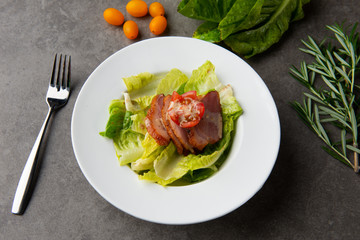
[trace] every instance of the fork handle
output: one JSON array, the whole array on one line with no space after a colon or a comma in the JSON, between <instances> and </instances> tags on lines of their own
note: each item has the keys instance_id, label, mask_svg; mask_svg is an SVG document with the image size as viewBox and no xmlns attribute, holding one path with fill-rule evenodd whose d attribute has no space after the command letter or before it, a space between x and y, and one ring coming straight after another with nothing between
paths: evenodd
<instances>
[{"instance_id":1,"label":"fork handle","mask_svg":"<svg viewBox=\"0 0 360 240\"><path fill-rule=\"evenodd\" d=\"M40 165L39 158L39 153L41 144L47 128L48 126L49 120L53 112L53 108L49 107L49 109L46 117L32 149L26 163L20 178L15 194L12 207L12 213L19 215L23 214L25 210L31 194L31 188L35 185L36 175L36 171Z\"/></svg>"}]
</instances>

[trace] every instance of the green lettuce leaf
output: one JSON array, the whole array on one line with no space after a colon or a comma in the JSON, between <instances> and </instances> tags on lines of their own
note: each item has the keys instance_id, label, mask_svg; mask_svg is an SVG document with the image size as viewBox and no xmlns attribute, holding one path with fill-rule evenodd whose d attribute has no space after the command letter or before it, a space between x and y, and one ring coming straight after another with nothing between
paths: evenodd
<instances>
[{"instance_id":1,"label":"green lettuce leaf","mask_svg":"<svg viewBox=\"0 0 360 240\"><path fill-rule=\"evenodd\" d=\"M178 6L178 12L187 17L196 19L205 20L195 31L193 37L211 42L219 43L223 42L231 48L235 52L249 58L266 50L278 41L289 27L289 23L302 19L304 16L303 6L311 1L309 0L226 0L221 1L191 0L182 0Z\"/></svg>"},{"instance_id":2,"label":"green lettuce leaf","mask_svg":"<svg viewBox=\"0 0 360 240\"><path fill-rule=\"evenodd\" d=\"M123 129L125 130L131 128L132 123L131 116L132 114L133 116L132 112L128 111L126 111L125 114L123 122L122 130Z\"/></svg>"},{"instance_id":3,"label":"green lettuce leaf","mask_svg":"<svg viewBox=\"0 0 360 240\"><path fill-rule=\"evenodd\" d=\"M188 77L178 69L174 69L170 70L161 80L157 88L156 93L157 94L162 94L166 95L171 94L174 92L172 91L177 91L179 88L181 86L188 81Z\"/></svg>"},{"instance_id":4,"label":"green lettuce leaf","mask_svg":"<svg viewBox=\"0 0 360 240\"><path fill-rule=\"evenodd\" d=\"M310 0L298 0L298 5L296 10L293 14L291 21L297 21L303 18L304 16L303 5L304 5L310 2Z\"/></svg>"},{"instance_id":5,"label":"green lettuce leaf","mask_svg":"<svg viewBox=\"0 0 360 240\"><path fill-rule=\"evenodd\" d=\"M123 78L123 80L129 93L142 88L149 84L151 82L155 80L155 75L151 73L147 72L143 72L145 73L141 73L135 76L132 76Z\"/></svg>"},{"instance_id":6,"label":"green lettuce leaf","mask_svg":"<svg viewBox=\"0 0 360 240\"><path fill-rule=\"evenodd\" d=\"M221 40L225 39L233 33L243 30L250 29L264 21L268 17L261 14L261 11L265 0L238 0L232 7L225 17L222 20L219 24L219 29L221 33Z\"/></svg>"},{"instance_id":7,"label":"green lettuce leaf","mask_svg":"<svg viewBox=\"0 0 360 240\"><path fill-rule=\"evenodd\" d=\"M176 91L178 94L182 95L184 92L185 94L184 89L187 82L186 82L181 85L179 87Z\"/></svg>"},{"instance_id":8,"label":"green lettuce leaf","mask_svg":"<svg viewBox=\"0 0 360 240\"><path fill-rule=\"evenodd\" d=\"M144 180L160 184L160 185L165 186L170 184L177 180L175 179L171 179L165 180L158 176L153 168L152 170L148 171L141 175L139 175L139 179L142 180Z\"/></svg>"},{"instance_id":9,"label":"green lettuce leaf","mask_svg":"<svg viewBox=\"0 0 360 240\"><path fill-rule=\"evenodd\" d=\"M198 27L194 33L192 37L203 40L216 43L220 42L225 39L230 35L237 32L250 29L263 22L269 17L268 9L265 5L263 9L264 0L237 0L233 5L229 12L226 15L219 23L209 22L205 22Z\"/></svg>"},{"instance_id":10,"label":"green lettuce leaf","mask_svg":"<svg viewBox=\"0 0 360 240\"><path fill-rule=\"evenodd\" d=\"M237 0L183 0L179 3L177 11L183 15L187 17L196 19L209 21L214 22L220 22L225 16L232 6Z\"/></svg>"},{"instance_id":11,"label":"green lettuce leaf","mask_svg":"<svg viewBox=\"0 0 360 240\"><path fill-rule=\"evenodd\" d=\"M141 144L144 138L144 135L133 131L129 129L125 130L121 130L119 134L113 139L114 141L114 145L115 149L120 165L125 165L135 161L140 158L144 150Z\"/></svg>"},{"instance_id":12,"label":"green lettuce leaf","mask_svg":"<svg viewBox=\"0 0 360 240\"><path fill-rule=\"evenodd\" d=\"M179 183L179 185L182 185L186 184L186 182L189 183L193 183L201 181L208 178L214 174L218 169L216 167L214 168L207 168L190 171L180 179L181 181L178 180L172 183L172 185L178 185L177 183Z\"/></svg>"},{"instance_id":13,"label":"green lettuce leaf","mask_svg":"<svg viewBox=\"0 0 360 240\"><path fill-rule=\"evenodd\" d=\"M146 116L146 112L145 111L141 111L134 114L133 113L130 117L131 123L130 129L135 132L140 133L144 135L148 132L147 131L144 121Z\"/></svg>"},{"instance_id":14,"label":"green lettuce leaf","mask_svg":"<svg viewBox=\"0 0 360 240\"><path fill-rule=\"evenodd\" d=\"M126 113L123 122L123 129L131 129L132 131L140 133L144 135L147 133L146 127L144 121L146 116L147 110L150 105L152 100L152 96L144 96L133 100L131 99L129 94L128 93L124 93Z\"/></svg>"},{"instance_id":15,"label":"green lettuce leaf","mask_svg":"<svg viewBox=\"0 0 360 240\"><path fill-rule=\"evenodd\" d=\"M126 111L125 106L125 104L123 100L112 100L109 107L109 111L110 115L106 125L105 131L101 132L100 133L101 136L107 137L112 139L117 136L123 127L123 124L125 116Z\"/></svg>"},{"instance_id":16,"label":"green lettuce leaf","mask_svg":"<svg viewBox=\"0 0 360 240\"><path fill-rule=\"evenodd\" d=\"M133 101L129 98L131 108L129 112L127 108L129 104L126 104L126 100L112 100L109 107L110 116L104 132L100 132L100 135L113 139L115 151L121 165L125 165L138 159L142 156L144 149L141 144L144 139L144 135L147 133L144 121L147 106L150 105L149 101L149 97L142 97ZM136 105L136 112L135 110Z\"/></svg>"},{"instance_id":17,"label":"green lettuce leaf","mask_svg":"<svg viewBox=\"0 0 360 240\"><path fill-rule=\"evenodd\" d=\"M241 30L248 29L252 28L266 19L267 18L260 14L263 6L264 0L236 0L231 6L231 8L227 8L227 12L223 14L223 18L219 21L213 21L206 19L207 21L200 25L196 30L193 35L194 38L196 38L212 42L219 42L225 39L231 34ZM179 12L186 16L187 13Z\"/></svg>"},{"instance_id":18,"label":"green lettuce leaf","mask_svg":"<svg viewBox=\"0 0 360 240\"><path fill-rule=\"evenodd\" d=\"M203 95L212 90L220 90L223 86L223 85L218 79L215 73L215 68L213 64L209 61L206 61L204 64L197 69L193 71L191 76L189 80L185 85L184 90L184 92L192 91L193 90L197 91L197 94Z\"/></svg>"},{"instance_id":19,"label":"green lettuce leaf","mask_svg":"<svg viewBox=\"0 0 360 240\"><path fill-rule=\"evenodd\" d=\"M160 81L164 76L164 74L154 74L146 72L137 75L123 78L124 83L125 83L127 90L127 91L132 99L136 99L140 97L147 96L154 96L156 93L156 89Z\"/></svg>"},{"instance_id":20,"label":"green lettuce leaf","mask_svg":"<svg viewBox=\"0 0 360 240\"><path fill-rule=\"evenodd\" d=\"M131 98L130 94L129 94L125 92L124 95L124 100L125 106L127 111L133 112L137 112L146 110L149 107L154 96L144 96L134 99Z\"/></svg>"},{"instance_id":21,"label":"green lettuce leaf","mask_svg":"<svg viewBox=\"0 0 360 240\"><path fill-rule=\"evenodd\" d=\"M165 146L162 146L158 145L156 141L147 133L144 139L141 143L143 149L144 149L141 156L135 161L131 163L131 169L135 171L141 171L146 170L153 169L153 164L156 159L161 153L165 148Z\"/></svg>"},{"instance_id":22,"label":"green lettuce leaf","mask_svg":"<svg viewBox=\"0 0 360 240\"><path fill-rule=\"evenodd\" d=\"M235 119L237 119L243 112L243 110L238 103L233 93L232 87L229 85L227 85L219 91L220 101L222 109L222 114L225 115L232 117Z\"/></svg>"},{"instance_id":23,"label":"green lettuce leaf","mask_svg":"<svg viewBox=\"0 0 360 240\"><path fill-rule=\"evenodd\" d=\"M175 145L171 141L170 143L161 153L156 159L154 162L154 169L156 173L156 175L165 180L173 179L174 180L181 178L187 171L187 169L185 169L185 173L184 174L184 169L177 167L177 163L183 159L183 156L178 154Z\"/></svg>"},{"instance_id":24,"label":"green lettuce leaf","mask_svg":"<svg viewBox=\"0 0 360 240\"><path fill-rule=\"evenodd\" d=\"M219 23L207 21L206 21L200 25L196 30L193 35L193 37L199 39L215 43L219 42L222 40L221 37L221 33L219 29L218 30Z\"/></svg>"},{"instance_id":25,"label":"green lettuce leaf","mask_svg":"<svg viewBox=\"0 0 360 240\"><path fill-rule=\"evenodd\" d=\"M229 46L234 51L245 56L247 59L266 50L275 43L278 42L284 33L288 28L293 15L293 11L297 11L298 4L298 0L282 0L271 17L266 23L257 28L242 32L234 34L230 36L224 40L225 44Z\"/></svg>"}]
</instances>

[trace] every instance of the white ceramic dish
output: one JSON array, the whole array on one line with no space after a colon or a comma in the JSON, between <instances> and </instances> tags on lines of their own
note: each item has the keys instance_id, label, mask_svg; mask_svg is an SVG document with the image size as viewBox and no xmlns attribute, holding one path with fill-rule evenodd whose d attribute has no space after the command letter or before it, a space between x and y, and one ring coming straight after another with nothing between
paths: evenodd
<instances>
[{"instance_id":1,"label":"white ceramic dish","mask_svg":"<svg viewBox=\"0 0 360 240\"><path fill-rule=\"evenodd\" d=\"M265 84L255 71L239 57L227 50L217 45L191 38L179 37L159 37L138 42L122 49L111 56L98 66L94 72L90 75L79 94L74 107L71 125L71 132L73 147L78 163L83 173L89 182L100 195L116 207L125 212L140 219L163 224L188 224L206 221L222 216L236 209L246 202L261 188L271 172L277 157L280 141L280 126L277 110L273 99ZM154 73L166 72L173 68L177 68L190 76L191 72L203 64L206 60L210 60L215 66L216 73L221 83L233 85L235 96L244 110L244 114L239 118L231 152L219 172L208 179L199 183L187 186L177 187L163 187L159 185L139 180L136 174L127 167L120 167L111 141L100 136L99 132L104 130L108 117L108 106L112 99L120 98L125 88L121 78L147 71Z\"/></svg>"}]
</instances>

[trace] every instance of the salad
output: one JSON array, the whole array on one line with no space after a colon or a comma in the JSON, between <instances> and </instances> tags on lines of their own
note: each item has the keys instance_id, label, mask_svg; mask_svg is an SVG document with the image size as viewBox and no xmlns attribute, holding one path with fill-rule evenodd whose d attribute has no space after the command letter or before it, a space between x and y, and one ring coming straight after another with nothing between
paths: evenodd
<instances>
[{"instance_id":1,"label":"salad","mask_svg":"<svg viewBox=\"0 0 360 240\"><path fill-rule=\"evenodd\" d=\"M224 161L230 149L237 120L243 111L233 94L231 86L222 84L218 79L215 73L215 67L209 60L193 71L190 77L175 68L164 74L154 74L146 72L134 76L122 78L128 90L123 94L123 98L112 100L109 107L109 118L104 131L99 135L112 139L114 144L116 155L121 166L128 165L141 179L157 183L164 186L169 185L182 185L197 182L205 179L217 172ZM205 97L218 96L220 106L221 128L220 126L221 137L195 148L191 151L179 149L181 144L177 144L174 138L170 136L170 140L160 142L149 126L149 121L159 120L160 117L152 116L155 102L161 96L168 100L169 106L168 113L177 125L181 124L189 132L204 122L205 116L213 104L206 106ZM184 99L194 104L197 115L185 118L173 111L176 104L183 103Z\"/></svg>"}]
</instances>

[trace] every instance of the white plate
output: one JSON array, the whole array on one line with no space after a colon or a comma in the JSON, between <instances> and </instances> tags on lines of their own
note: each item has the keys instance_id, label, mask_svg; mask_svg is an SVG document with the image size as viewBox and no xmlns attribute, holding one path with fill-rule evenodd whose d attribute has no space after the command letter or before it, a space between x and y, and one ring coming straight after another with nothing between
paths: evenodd
<instances>
[{"instance_id":1,"label":"white plate","mask_svg":"<svg viewBox=\"0 0 360 240\"><path fill-rule=\"evenodd\" d=\"M98 66L85 83L80 92L74 107L71 126L71 134L74 151L79 165L83 173L89 182L100 195L116 207L125 212L140 219L163 224L186 224L202 222L222 216L236 209L247 201L261 188L268 177L276 160L280 142L280 126L277 110L273 99L265 84L255 71L239 57L227 50L217 45L191 38L179 37L158 37L136 43L122 49L111 56ZM119 167L112 141L99 136L99 132L104 130L108 117L108 106L112 99L120 98L122 93L125 89L122 78L143 72L160 73L168 71L173 68L178 68L189 76L193 70L202 65L206 60L210 60L215 66L216 73L221 83L233 85L235 96L244 110L244 114L239 118L231 152L219 172L208 179L199 183L187 186L177 187L163 187L159 185L139 180L136 174L127 167Z\"/></svg>"}]
</instances>

